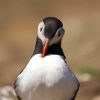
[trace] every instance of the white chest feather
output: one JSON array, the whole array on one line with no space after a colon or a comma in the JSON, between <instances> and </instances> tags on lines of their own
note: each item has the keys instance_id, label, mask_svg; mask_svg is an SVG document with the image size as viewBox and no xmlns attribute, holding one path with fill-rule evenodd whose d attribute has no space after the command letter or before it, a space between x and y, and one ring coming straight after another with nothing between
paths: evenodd
<instances>
[{"instance_id":1,"label":"white chest feather","mask_svg":"<svg viewBox=\"0 0 100 100\"><path fill-rule=\"evenodd\" d=\"M18 77L17 83L18 85L16 89L16 90L18 94L21 98L23 100L70 100L71 98L71 96L73 96L75 91L77 90L78 86L78 82L76 78L72 72L67 66L67 65L63 59L60 57L62 56L54 55L47 56L43 58L42 59L40 54L38 54L31 58L30 62L28 64L24 70Z\"/></svg>"}]
</instances>

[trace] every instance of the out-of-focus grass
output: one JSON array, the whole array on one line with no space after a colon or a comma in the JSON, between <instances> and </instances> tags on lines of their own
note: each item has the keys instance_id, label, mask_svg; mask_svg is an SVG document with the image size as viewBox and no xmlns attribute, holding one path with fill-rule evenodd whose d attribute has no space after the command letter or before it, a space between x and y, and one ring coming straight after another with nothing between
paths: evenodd
<instances>
[{"instance_id":1,"label":"out-of-focus grass","mask_svg":"<svg viewBox=\"0 0 100 100\"><path fill-rule=\"evenodd\" d=\"M92 67L88 66L85 66L80 68L80 73L83 74L90 74L92 77L100 80L100 72Z\"/></svg>"}]
</instances>

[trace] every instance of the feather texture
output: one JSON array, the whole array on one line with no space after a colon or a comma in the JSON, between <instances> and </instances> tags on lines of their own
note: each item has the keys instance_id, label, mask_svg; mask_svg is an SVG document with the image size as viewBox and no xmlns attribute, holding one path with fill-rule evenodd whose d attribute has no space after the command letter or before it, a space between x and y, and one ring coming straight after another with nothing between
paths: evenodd
<instances>
[{"instance_id":1,"label":"feather texture","mask_svg":"<svg viewBox=\"0 0 100 100\"><path fill-rule=\"evenodd\" d=\"M79 84L77 79L70 69L69 68L62 56L58 55L50 55L46 56L43 58L42 59L41 54L37 54L33 56L26 67L23 71L18 77L15 83L15 90L17 94L21 99L22 100L71 100L76 94L79 87Z\"/></svg>"}]
</instances>

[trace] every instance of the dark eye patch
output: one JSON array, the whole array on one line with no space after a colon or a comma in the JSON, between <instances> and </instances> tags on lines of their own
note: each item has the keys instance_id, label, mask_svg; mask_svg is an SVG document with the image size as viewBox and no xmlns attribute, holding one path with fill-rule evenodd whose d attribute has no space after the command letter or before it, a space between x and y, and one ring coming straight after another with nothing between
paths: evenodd
<instances>
[{"instance_id":1,"label":"dark eye patch","mask_svg":"<svg viewBox=\"0 0 100 100\"><path fill-rule=\"evenodd\" d=\"M59 32L58 35L58 37L63 33Z\"/></svg>"},{"instance_id":2,"label":"dark eye patch","mask_svg":"<svg viewBox=\"0 0 100 100\"><path fill-rule=\"evenodd\" d=\"M63 33L64 35L64 29L61 27L59 30L57 36L58 34L58 37L62 35Z\"/></svg>"},{"instance_id":3,"label":"dark eye patch","mask_svg":"<svg viewBox=\"0 0 100 100\"><path fill-rule=\"evenodd\" d=\"M43 28L41 26L40 31L41 32Z\"/></svg>"}]
</instances>

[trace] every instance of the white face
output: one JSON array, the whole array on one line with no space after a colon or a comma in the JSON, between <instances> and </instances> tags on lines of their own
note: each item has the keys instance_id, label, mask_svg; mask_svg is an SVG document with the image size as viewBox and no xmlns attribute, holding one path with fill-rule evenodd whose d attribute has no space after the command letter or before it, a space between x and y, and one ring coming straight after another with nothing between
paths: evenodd
<instances>
[{"instance_id":1,"label":"white face","mask_svg":"<svg viewBox=\"0 0 100 100\"><path fill-rule=\"evenodd\" d=\"M60 27L55 34L55 35L49 42L49 46L53 44L55 44L61 41L62 38L64 34L64 30L63 27ZM38 28L38 38L42 40L43 43L46 38L44 34L45 30L44 32L45 28L45 25L43 21L39 23Z\"/></svg>"},{"instance_id":2,"label":"white face","mask_svg":"<svg viewBox=\"0 0 100 100\"><path fill-rule=\"evenodd\" d=\"M43 21L39 23L38 28L38 38L42 40L42 43L45 39L44 33L45 25Z\"/></svg>"}]
</instances>

